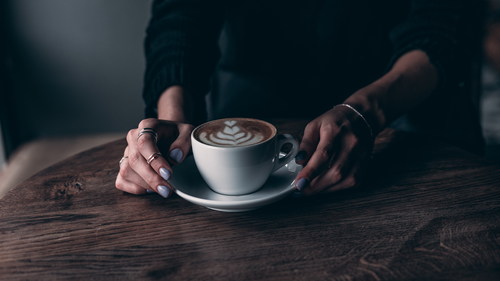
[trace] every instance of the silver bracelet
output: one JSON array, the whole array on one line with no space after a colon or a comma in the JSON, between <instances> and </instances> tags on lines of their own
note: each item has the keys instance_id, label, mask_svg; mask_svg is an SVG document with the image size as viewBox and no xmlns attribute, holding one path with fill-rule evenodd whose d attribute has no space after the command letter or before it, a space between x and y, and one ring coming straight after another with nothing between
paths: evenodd
<instances>
[{"instance_id":1,"label":"silver bracelet","mask_svg":"<svg viewBox=\"0 0 500 281\"><path fill-rule=\"evenodd\" d=\"M353 111L362 119L369 130L372 138L373 140L374 136L373 130L372 128L366 119L360 112L350 105L348 104L337 104L339 105L335 105L333 108L341 106L346 107L352 110Z\"/></svg>"}]
</instances>

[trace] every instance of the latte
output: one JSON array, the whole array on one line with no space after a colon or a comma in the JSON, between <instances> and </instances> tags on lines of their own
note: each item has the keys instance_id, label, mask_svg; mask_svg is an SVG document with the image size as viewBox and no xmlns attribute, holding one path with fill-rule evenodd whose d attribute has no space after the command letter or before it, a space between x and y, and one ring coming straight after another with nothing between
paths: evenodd
<instances>
[{"instance_id":1,"label":"latte","mask_svg":"<svg viewBox=\"0 0 500 281\"><path fill-rule=\"evenodd\" d=\"M205 144L214 146L231 147L245 146L257 144L265 141L273 137L276 133L274 126L266 122L260 120L245 118L228 118L226 119L221 119L208 122L199 127L194 131L193 136L199 141Z\"/></svg>"}]
</instances>

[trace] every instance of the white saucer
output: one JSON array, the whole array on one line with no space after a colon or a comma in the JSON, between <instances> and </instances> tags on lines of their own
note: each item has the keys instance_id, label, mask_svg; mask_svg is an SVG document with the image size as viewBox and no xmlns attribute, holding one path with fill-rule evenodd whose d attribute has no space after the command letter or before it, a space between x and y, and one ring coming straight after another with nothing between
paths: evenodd
<instances>
[{"instance_id":1,"label":"white saucer","mask_svg":"<svg viewBox=\"0 0 500 281\"><path fill-rule=\"evenodd\" d=\"M214 210L226 212L240 212L252 210L277 201L285 197L293 191L292 183L298 173L303 168L293 160L272 174L262 188L255 192L250 194L235 196L224 195L214 192L205 182L199 173L193 157L189 156L182 163L175 167L173 176L169 181L176 190L178 195L188 201Z\"/></svg>"}]
</instances>

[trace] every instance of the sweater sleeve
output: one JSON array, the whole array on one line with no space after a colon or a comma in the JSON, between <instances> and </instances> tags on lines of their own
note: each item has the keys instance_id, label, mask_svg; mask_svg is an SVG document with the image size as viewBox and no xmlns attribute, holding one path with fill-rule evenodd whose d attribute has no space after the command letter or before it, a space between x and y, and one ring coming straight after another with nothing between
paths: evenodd
<instances>
[{"instance_id":1,"label":"sweater sleeve","mask_svg":"<svg viewBox=\"0 0 500 281\"><path fill-rule=\"evenodd\" d=\"M411 3L410 13L406 20L391 31L390 38L394 47L394 53L389 66L391 66L400 56L409 51L418 49L426 52L430 59L437 69L439 77L439 88L448 83L456 79L458 74L456 70L471 57L473 50L476 50L479 45L479 38L473 38L475 33L476 35L480 33L477 29L482 9L481 0L413 0Z\"/></svg>"},{"instance_id":2,"label":"sweater sleeve","mask_svg":"<svg viewBox=\"0 0 500 281\"><path fill-rule=\"evenodd\" d=\"M157 117L157 102L160 96L169 86L177 85L184 86L189 94L193 95L193 102L197 104L204 103L204 95L208 90L209 80L219 54L218 47L218 40L223 21L223 8L220 1L194 0L154 0L152 7L152 16L146 31L145 48L146 68L144 79L143 96L146 106L145 113L146 117Z\"/></svg>"}]
</instances>

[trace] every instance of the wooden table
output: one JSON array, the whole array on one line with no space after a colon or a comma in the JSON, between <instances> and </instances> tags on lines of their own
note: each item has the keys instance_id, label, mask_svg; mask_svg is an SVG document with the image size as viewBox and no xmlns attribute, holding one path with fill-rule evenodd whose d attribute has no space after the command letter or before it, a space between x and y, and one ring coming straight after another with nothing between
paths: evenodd
<instances>
[{"instance_id":1,"label":"wooden table","mask_svg":"<svg viewBox=\"0 0 500 281\"><path fill-rule=\"evenodd\" d=\"M192 204L178 197L165 200L156 195L140 196L126 195L113 187L125 141L121 140L83 152L43 171L24 182L0 201L0 280L47 280L60 279L83 280L391 280L500 280L500 171L498 167L460 149L445 145L424 137L386 130L377 140L373 171L364 187L310 198L289 198L258 210L244 213L222 213ZM282 132L300 133L305 122L278 122Z\"/></svg>"}]
</instances>

